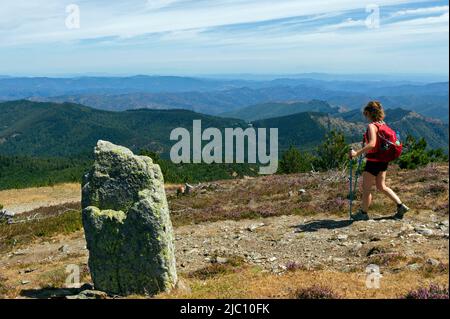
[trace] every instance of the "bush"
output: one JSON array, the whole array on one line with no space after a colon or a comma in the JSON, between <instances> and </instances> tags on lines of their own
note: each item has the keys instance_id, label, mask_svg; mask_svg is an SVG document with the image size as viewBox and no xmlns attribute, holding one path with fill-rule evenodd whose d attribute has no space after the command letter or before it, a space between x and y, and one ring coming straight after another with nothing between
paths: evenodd
<instances>
[{"instance_id":1,"label":"bush","mask_svg":"<svg viewBox=\"0 0 450 319\"><path fill-rule=\"evenodd\" d=\"M294 261L290 261L292 262L288 262L285 266L287 271L289 271L293 272L299 270L308 270L306 269L308 268L303 265Z\"/></svg>"},{"instance_id":2,"label":"bush","mask_svg":"<svg viewBox=\"0 0 450 319\"><path fill-rule=\"evenodd\" d=\"M448 188L447 186L440 184L430 184L432 185L427 185L424 190L424 195L426 195L431 194L429 195L437 196L446 192L447 192Z\"/></svg>"},{"instance_id":3,"label":"bush","mask_svg":"<svg viewBox=\"0 0 450 319\"><path fill-rule=\"evenodd\" d=\"M215 262L205 267L192 272L188 275L190 278L194 278L202 280L206 280L212 278L222 275L225 275L230 273L237 272L244 265L244 261L242 257L236 256L230 256L226 258L228 260L224 263L219 263Z\"/></svg>"},{"instance_id":4,"label":"bush","mask_svg":"<svg viewBox=\"0 0 450 319\"><path fill-rule=\"evenodd\" d=\"M413 137L409 135L406 140L404 147L405 150L401 157L397 161L400 168L405 169L416 169L417 167L424 166L432 162L448 161L448 157L442 149L427 150L427 143L424 138L417 140Z\"/></svg>"},{"instance_id":5,"label":"bush","mask_svg":"<svg viewBox=\"0 0 450 319\"><path fill-rule=\"evenodd\" d=\"M325 200L320 202L318 209L320 212L329 213L341 213L345 211L346 211L348 202L347 201L347 200L342 197L339 196L337 197Z\"/></svg>"},{"instance_id":6,"label":"bush","mask_svg":"<svg viewBox=\"0 0 450 319\"><path fill-rule=\"evenodd\" d=\"M302 153L295 147L291 146L289 149L282 154L282 157L279 163L279 173L286 174L305 172L309 171L311 169L312 159L313 159L311 155L307 153Z\"/></svg>"},{"instance_id":7,"label":"bush","mask_svg":"<svg viewBox=\"0 0 450 319\"><path fill-rule=\"evenodd\" d=\"M385 266L394 265L401 261L406 259L406 257L405 256L401 254L396 252L391 252L393 253L384 253L374 254L369 257L369 262L372 264L380 265Z\"/></svg>"},{"instance_id":8,"label":"bush","mask_svg":"<svg viewBox=\"0 0 450 319\"><path fill-rule=\"evenodd\" d=\"M426 288L420 288L416 290L410 291L405 297L405 299L449 299L449 288L441 287L438 285L431 284L430 287Z\"/></svg>"},{"instance_id":9,"label":"bush","mask_svg":"<svg viewBox=\"0 0 450 319\"><path fill-rule=\"evenodd\" d=\"M345 138L342 132L331 131L331 132L327 134L325 141L316 149L317 157L314 164L315 168L326 171L337 168L341 168L347 162L348 158L348 154L350 150L350 146L345 142Z\"/></svg>"},{"instance_id":10,"label":"bush","mask_svg":"<svg viewBox=\"0 0 450 319\"><path fill-rule=\"evenodd\" d=\"M300 289L295 292L295 298L298 299L339 299L339 297L334 291L329 288L321 286L313 285L315 286Z\"/></svg>"}]
</instances>

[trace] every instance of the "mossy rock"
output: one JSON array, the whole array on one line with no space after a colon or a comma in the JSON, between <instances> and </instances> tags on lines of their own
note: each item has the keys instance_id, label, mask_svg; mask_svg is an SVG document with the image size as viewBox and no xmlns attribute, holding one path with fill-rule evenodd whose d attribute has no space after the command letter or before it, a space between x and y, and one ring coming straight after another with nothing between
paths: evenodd
<instances>
[{"instance_id":1,"label":"mossy rock","mask_svg":"<svg viewBox=\"0 0 450 319\"><path fill-rule=\"evenodd\" d=\"M89 254L89 266L95 289L118 295L144 294L152 295L169 290L175 286L177 279L174 253L172 225L164 187L164 180L159 166L148 157L134 155L129 149L100 140L95 149L95 162L90 172L84 176L82 190L83 222Z\"/></svg>"}]
</instances>

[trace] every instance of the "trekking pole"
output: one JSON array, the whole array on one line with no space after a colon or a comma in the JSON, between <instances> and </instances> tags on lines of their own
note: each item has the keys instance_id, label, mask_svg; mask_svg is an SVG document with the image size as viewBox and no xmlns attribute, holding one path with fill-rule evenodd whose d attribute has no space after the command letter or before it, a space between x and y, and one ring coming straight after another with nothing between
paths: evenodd
<instances>
[{"instance_id":1,"label":"trekking pole","mask_svg":"<svg viewBox=\"0 0 450 319\"><path fill-rule=\"evenodd\" d=\"M352 177L353 179L353 167L354 161L355 160L351 159L349 165L349 187L350 191L349 196L349 216L351 220L352 218L352 208L353 196L353 192L352 188L353 184Z\"/></svg>"},{"instance_id":2,"label":"trekking pole","mask_svg":"<svg viewBox=\"0 0 450 319\"><path fill-rule=\"evenodd\" d=\"M362 154L358 159L358 164L357 169L355 175L355 180L353 190L355 192L357 192L358 188L358 179L361 175L361 169L363 158Z\"/></svg>"},{"instance_id":3,"label":"trekking pole","mask_svg":"<svg viewBox=\"0 0 450 319\"><path fill-rule=\"evenodd\" d=\"M354 192L356 193L358 189L358 179L361 175L361 169L364 156L364 154L361 154L358 159L358 164L357 169L355 175L355 181L353 189ZM364 146L364 141L361 145L362 149Z\"/></svg>"}]
</instances>

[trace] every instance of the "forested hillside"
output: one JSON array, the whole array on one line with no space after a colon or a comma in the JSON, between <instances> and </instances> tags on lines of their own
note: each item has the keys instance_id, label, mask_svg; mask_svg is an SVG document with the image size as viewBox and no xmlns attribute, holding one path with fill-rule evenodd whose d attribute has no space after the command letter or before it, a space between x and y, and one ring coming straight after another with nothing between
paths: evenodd
<instances>
[{"instance_id":1,"label":"forested hillside","mask_svg":"<svg viewBox=\"0 0 450 319\"><path fill-rule=\"evenodd\" d=\"M152 110L144 109L119 112L102 111L75 104L40 103L21 100L0 104L0 154L7 155L54 157L79 157L91 152L98 139L108 140L137 151L144 149L158 153L167 158L174 141L170 141L170 132L175 128L182 127L192 131L193 120L202 120L202 130L212 126L220 129L237 127L248 128L249 124L242 120L210 116L185 110ZM282 151L292 145L304 149L310 149L321 143L325 134L331 130L342 131L349 142L359 141L366 127L359 110L346 113L337 113L333 115L317 112L305 112L251 122L253 126L260 128L279 128L279 147ZM430 120L413 112L398 109L387 111L387 120L394 129L399 130L404 137L410 134L416 137L424 137L430 147L448 149L448 125L435 120Z\"/></svg>"}]
</instances>

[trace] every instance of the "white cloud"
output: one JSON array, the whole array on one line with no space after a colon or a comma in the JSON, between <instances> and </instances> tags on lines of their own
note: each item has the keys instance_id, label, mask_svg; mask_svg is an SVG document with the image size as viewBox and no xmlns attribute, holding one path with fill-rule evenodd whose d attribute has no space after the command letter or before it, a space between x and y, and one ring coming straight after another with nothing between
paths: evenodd
<instances>
[{"instance_id":1,"label":"white cloud","mask_svg":"<svg viewBox=\"0 0 450 319\"><path fill-rule=\"evenodd\" d=\"M0 35L1 45L11 45L33 43L44 43L115 36L120 37L133 37L149 33L168 32L199 28L209 28L234 24L258 22L291 17L325 14L355 10L365 10L365 6L372 1L350 0L331 1L321 0L280 0L276 1L262 0L222 0L194 1L156 0L152 1L154 8L163 8L164 10L148 10L148 3L144 0L132 0L116 2L109 2L86 0L41 0L35 1L31 4L24 0L3 0L5 6L10 9L0 12L0 21L5 21L1 25ZM79 4L81 12L81 29L75 31L66 29L63 22L65 18L65 6L72 2ZM411 0L379 0L377 4L387 6L411 2Z\"/></svg>"},{"instance_id":2,"label":"white cloud","mask_svg":"<svg viewBox=\"0 0 450 319\"><path fill-rule=\"evenodd\" d=\"M359 27L363 27L367 26L365 20L355 20L351 18L349 18L344 21L340 23L329 25L324 26L319 29L319 31L334 31L347 28Z\"/></svg>"},{"instance_id":3,"label":"white cloud","mask_svg":"<svg viewBox=\"0 0 450 319\"><path fill-rule=\"evenodd\" d=\"M448 12L439 16L435 16L429 17L419 18L392 23L393 26L408 26L415 27L422 26L443 25L443 26L447 25L447 29L448 31L449 16L449 12Z\"/></svg>"},{"instance_id":4,"label":"white cloud","mask_svg":"<svg viewBox=\"0 0 450 319\"><path fill-rule=\"evenodd\" d=\"M311 71L337 71L400 70L404 71L417 70L442 71L448 63L448 5L397 11L401 20L383 16L383 12L396 11L388 6L402 4L410 5L413 1L406 0L379 0L382 17L380 29L368 29L365 25L366 5L374 1L346 0L334 1L314 0L155 0L150 5L144 0L107 1L103 0L0 0L11 4L0 12L0 67L3 73L15 68L50 70L69 70L73 72L112 71L167 73L173 70L188 70L196 72L278 72ZM66 30L64 23L66 17L65 6L73 1L80 6L81 28L77 30Z\"/></svg>"},{"instance_id":5,"label":"white cloud","mask_svg":"<svg viewBox=\"0 0 450 319\"><path fill-rule=\"evenodd\" d=\"M151 10L159 9L168 7L176 3L182 2L179 0L147 0L146 3L146 7Z\"/></svg>"},{"instance_id":6,"label":"white cloud","mask_svg":"<svg viewBox=\"0 0 450 319\"><path fill-rule=\"evenodd\" d=\"M393 17L405 16L410 15L428 15L433 14L448 13L449 11L449 6L436 6L432 7L429 7L413 9L405 10L398 11L392 14Z\"/></svg>"}]
</instances>

